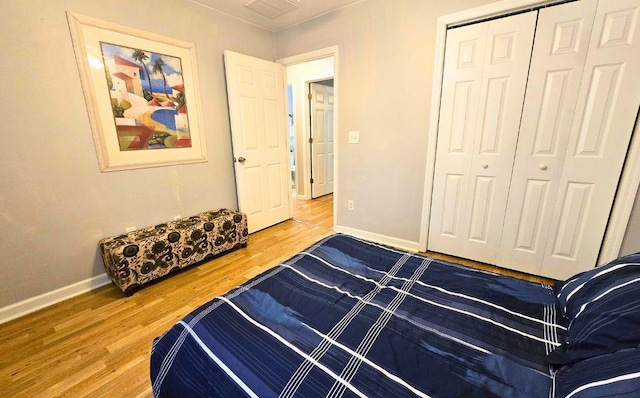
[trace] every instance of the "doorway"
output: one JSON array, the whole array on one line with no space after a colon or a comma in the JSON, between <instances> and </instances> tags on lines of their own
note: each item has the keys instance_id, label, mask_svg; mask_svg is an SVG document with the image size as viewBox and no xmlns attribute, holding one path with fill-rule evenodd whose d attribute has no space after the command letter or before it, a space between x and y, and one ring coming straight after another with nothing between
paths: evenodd
<instances>
[{"instance_id":1,"label":"doorway","mask_svg":"<svg viewBox=\"0 0 640 398\"><path fill-rule=\"evenodd\" d=\"M289 143L292 183L292 216L295 221L315 226L331 229L333 225L333 184L334 142L333 125L334 79L328 79L315 82L305 82L308 96L301 99L307 111L303 117L296 117L293 110L301 106L294 106L292 85L288 85L289 133ZM300 164L301 169L309 171L310 187L310 199L299 198L297 194L296 171L296 152L308 149L311 156L306 158L309 164ZM296 147L296 123L305 124L308 128L299 142L300 146Z\"/></svg>"},{"instance_id":2,"label":"doorway","mask_svg":"<svg viewBox=\"0 0 640 398\"><path fill-rule=\"evenodd\" d=\"M296 185L295 172L296 168L295 155L295 134L293 114L293 86L290 84L288 84L287 89L287 112L288 116L287 121L287 126L289 153L289 162L291 173L291 181L292 197L295 201L296 195Z\"/></svg>"},{"instance_id":3,"label":"doorway","mask_svg":"<svg viewBox=\"0 0 640 398\"><path fill-rule=\"evenodd\" d=\"M314 177L314 149L312 140L314 126L311 107L312 100L309 96L312 84L330 88L332 92L331 97L332 103L337 97L338 80L335 72L337 61L337 46L276 61L286 67L288 95L289 133L292 199L292 213L294 220L326 228L334 228L336 216L334 199L338 196L336 180L338 167L337 149L337 139L334 135L337 123L337 100L333 105L331 118L323 118L322 127L327 128L332 137L331 161L327 161L327 150L315 159L325 159L324 164ZM316 196L313 192L313 186L319 176L332 181L333 185L329 190L321 191L316 189ZM316 166L321 162L316 160ZM318 192L325 193L317 196Z\"/></svg>"}]
</instances>

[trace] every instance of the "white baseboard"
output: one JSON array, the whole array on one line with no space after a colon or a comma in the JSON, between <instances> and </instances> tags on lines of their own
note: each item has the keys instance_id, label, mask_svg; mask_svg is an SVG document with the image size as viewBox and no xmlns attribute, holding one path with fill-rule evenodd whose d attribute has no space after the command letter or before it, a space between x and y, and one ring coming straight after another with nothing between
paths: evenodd
<instances>
[{"instance_id":1,"label":"white baseboard","mask_svg":"<svg viewBox=\"0 0 640 398\"><path fill-rule=\"evenodd\" d=\"M419 242L415 242L407 240L392 237L384 235L338 225L335 225L334 230L339 233L343 233L349 235L366 240L390 246L412 252L419 252Z\"/></svg>"},{"instance_id":2,"label":"white baseboard","mask_svg":"<svg viewBox=\"0 0 640 398\"><path fill-rule=\"evenodd\" d=\"M2 308L0 308L0 324L28 314L43 308L86 292L92 290L110 283L111 281L106 274L102 274L50 292L21 301Z\"/></svg>"}]
</instances>

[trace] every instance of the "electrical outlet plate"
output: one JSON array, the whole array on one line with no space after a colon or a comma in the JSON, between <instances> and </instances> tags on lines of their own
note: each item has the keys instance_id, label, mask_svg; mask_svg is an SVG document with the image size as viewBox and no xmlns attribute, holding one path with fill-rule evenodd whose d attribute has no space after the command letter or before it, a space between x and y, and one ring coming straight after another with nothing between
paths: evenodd
<instances>
[{"instance_id":1,"label":"electrical outlet plate","mask_svg":"<svg viewBox=\"0 0 640 398\"><path fill-rule=\"evenodd\" d=\"M349 143L356 144L360 143L359 142L359 131L349 131Z\"/></svg>"},{"instance_id":2,"label":"electrical outlet plate","mask_svg":"<svg viewBox=\"0 0 640 398\"><path fill-rule=\"evenodd\" d=\"M352 200L348 200L348 210L354 210L354 201Z\"/></svg>"}]
</instances>

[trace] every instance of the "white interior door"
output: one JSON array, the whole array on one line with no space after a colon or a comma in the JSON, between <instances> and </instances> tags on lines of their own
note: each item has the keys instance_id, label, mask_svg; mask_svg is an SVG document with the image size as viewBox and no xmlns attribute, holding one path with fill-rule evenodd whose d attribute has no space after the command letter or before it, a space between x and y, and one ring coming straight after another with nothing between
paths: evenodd
<instances>
[{"instance_id":1,"label":"white interior door","mask_svg":"<svg viewBox=\"0 0 640 398\"><path fill-rule=\"evenodd\" d=\"M536 22L537 11L521 14L449 30L447 34L441 108L438 136L428 249L490 263L494 263L498 255L522 108Z\"/></svg>"},{"instance_id":2,"label":"white interior door","mask_svg":"<svg viewBox=\"0 0 640 398\"><path fill-rule=\"evenodd\" d=\"M631 136L640 106L640 85L637 80L640 74L640 0L600 0L598 5L579 93L576 111L572 124L562 173L559 184L559 194L554 206L541 274L554 278L564 279L579 271L593 267L597 259Z\"/></svg>"},{"instance_id":3,"label":"white interior door","mask_svg":"<svg viewBox=\"0 0 640 398\"><path fill-rule=\"evenodd\" d=\"M224 51L224 55L236 182L239 210L247 214L249 233L257 231L290 218L290 173L288 159L289 151L287 142L284 71L282 65L264 60L228 51Z\"/></svg>"},{"instance_id":4,"label":"white interior door","mask_svg":"<svg viewBox=\"0 0 640 398\"><path fill-rule=\"evenodd\" d=\"M310 82L310 88L311 142L312 163L311 184L312 198L316 198L333 192L333 185L334 145L333 122L334 91L332 87Z\"/></svg>"},{"instance_id":5,"label":"white interior door","mask_svg":"<svg viewBox=\"0 0 640 398\"><path fill-rule=\"evenodd\" d=\"M540 274L546 248L547 238L561 177L572 124L575 112L597 4L597 0L585 0L540 9L521 124L501 244L500 254L497 265L533 274Z\"/></svg>"}]
</instances>

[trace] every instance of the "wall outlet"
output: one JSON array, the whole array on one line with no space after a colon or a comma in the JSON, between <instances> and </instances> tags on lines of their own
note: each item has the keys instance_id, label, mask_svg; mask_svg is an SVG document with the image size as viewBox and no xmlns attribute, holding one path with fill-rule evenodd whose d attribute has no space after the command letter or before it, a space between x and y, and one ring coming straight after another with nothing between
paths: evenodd
<instances>
[{"instance_id":1,"label":"wall outlet","mask_svg":"<svg viewBox=\"0 0 640 398\"><path fill-rule=\"evenodd\" d=\"M135 226L125 227L125 232L128 233L132 232L136 230L136 227Z\"/></svg>"},{"instance_id":2,"label":"wall outlet","mask_svg":"<svg viewBox=\"0 0 640 398\"><path fill-rule=\"evenodd\" d=\"M348 210L352 211L353 209L354 211L354 201L352 200L348 200L347 204L348 208Z\"/></svg>"},{"instance_id":3,"label":"wall outlet","mask_svg":"<svg viewBox=\"0 0 640 398\"><path fill-rule=\"evenodd\" d=\"M359 131L349 131L348 140L348 142L354 144L358 144L359 142Z\"/></svg>"},{"instance_id":4,"label":"wall outlet","mask_svg":"<svg viewBox=\"0 0 640 398\"><path fill-rule=\"evenodd\" d=\"M174 221L177 221L181 219L183 217L180 215L175 215L173 218Z\"/></svg>"}]
</instances>

